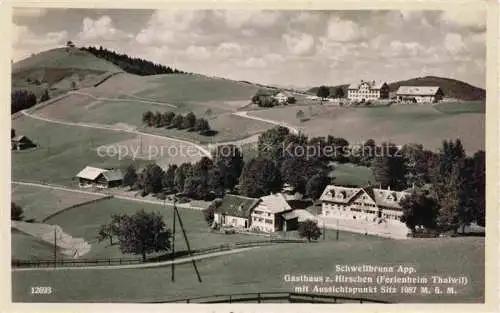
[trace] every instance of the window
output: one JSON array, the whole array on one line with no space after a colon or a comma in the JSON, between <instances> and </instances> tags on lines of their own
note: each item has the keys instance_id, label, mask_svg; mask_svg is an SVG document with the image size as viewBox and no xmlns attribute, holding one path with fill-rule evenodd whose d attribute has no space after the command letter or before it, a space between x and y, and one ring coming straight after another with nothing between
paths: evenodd
<instances>
[{"instance_id":1,"label":"window","mask_svg":"<svg viewBox=\"0 0 500 313\"><path fill-rule=\"evenodd\" d=\"M265 219L265 223L268 224L273 224L273 220L271 219Z\"/></svg>"}]
</instances>

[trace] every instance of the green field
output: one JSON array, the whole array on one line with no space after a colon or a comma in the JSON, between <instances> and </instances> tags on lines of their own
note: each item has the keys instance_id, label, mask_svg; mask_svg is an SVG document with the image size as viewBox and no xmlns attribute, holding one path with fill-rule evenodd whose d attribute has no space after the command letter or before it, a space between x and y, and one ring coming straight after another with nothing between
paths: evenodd
<instances>
[{"instance_id":1,"label":"green field","mask_svg":"<svg viewBox=\"0 0 500 313\"><path fill-rule=\"evenodd\" d=\"M342 232L339 243L335 241L332 233L328 233L326 241L309 244L291 244L263 247L240 253L200 261L196 262L204 283L198 284L191 263L176 266L176 283L170 282L170 267L144 269L106 270L41 271L13 272L13 301L67 302L136 302L187 298L191 297L250 292L269 292L273 291L294 292L294 287L305 285L285 282L283 277L287 274L333 275L337 265L344 265L366 264L378 266L397 266L402 265L413 266L418 272L412 276L447 275L467 276L469 283L465 286L459 286L455 295L430 296L402 294L359 294L355 295L397 302L432 302L455 303L463 302L480 303L484 301L484 238L468 238L405 240L399 241L359 235L345 236ZM29 286L45 284L48 280L55 291L52 295L31 296L28 292ZM374 274L362 274L371 278ZM433 289L436 284L430 283Z\"/></svg>"},{"instance_id":2,"label":"green field","mask_svg":"<svg viewBox=\"0 0 500 313\"><path fill-rule=\"evenodd\" d=\"M181 102L198 102L217 101L240 100L250 100L259 88L256 86L235 81L218 78L212 78L200 75L158 75L148 78L148 82L151 83L151 87L134 95L167 102L175 104Z\"/></svg>"},{"instance_id":3,"label":"green field","mask_svg":"<svg viewBox=\"0 0 500 313\"><path fill-rule=\"evenodd\" d=\"M462 102L454 103L442 102L435 105L434 108L441 112L448 114L476 113L486 113L486 103L483 101L464 101Z\"/></svg>"},{"instance_id":4,"label":"green field","mask_svg":"<svg viewBox=\"0 0 500 313\"><path fill-rule=\"evenodd\" d=\"M330 174L334 178L333 183L337 185L347 185L364 186L369 185L368 181L373 184L375 181L372 170L368 167L355 165L356 164L346 163L344 164L338 164L335 168Z\"/></svg>"},{"instance_id":5,"label":"green field","mask_svg":"<svg viewBox=\"0 0 500 313\"><path fill-rule=\"evenodd\" d=\"M12 201L23 208L24 216L25 220L34 219L39 222L53 214L72 206L101 198L103 196L75 192L53 189L42 188L23 185L12 184Z\"/></svg>"},{"instance_id":6,"label":"green field","mask_svg":"<svg viewBox=\"0 0 500 313\"><path fill-rule=\"evenodd\" d=\"M48 260L53 259L54 253L53 246L45 242L38 240L31 236L19 231L15 229L11 229L11 243L12 247L11 252L11 259L24 260ZM59 248L56 248L56 253L60 256L62 255Z\"/></svg>"},{"instance_id":7,"label":"green field","mask_svg":"<svg viewBox=\"0 0 500 313\"><path fill-rule=\"evenodd\" d=\"M38 147L33 150L17 151L12 151L12 179L24 181L43 181L50 183L69 185L74 184L73 177L87 165L120 167L131 163L131 161L99 156L96 151L97 147L133 138L132 136L116 132L87 128L68 126L49 123L22 116L12 121L12 126L18 135L27 135Z\"/></svg>"},{"instance_id":8,"label":"green field","mask_svg":"<svg viewBox=\"0 0 500 313\"><path fill-rule=\"evenodd\" d=\"M429 105L395 105L387 107L345 107L311 106L302 110L308 121L300 122L296 116L298 108L278 108L256 111L252 111L251 115L285 122L298 127L301 131L310 136L323 136L330 135L347 139L352 143L360 143L372 138L378 143L389 141L398 144L416 143L423 144L426 149L436 149L441 147L443 140L460 138L468 154L472 154L481 149L485 150L485 114L479 113L462 113L458 112L444 113Z\"/></svg>"},{"instance_id":9,"label":"green field","mask_svg":"<svg viewBox=\"0 0 500 313\"><path fill-rule=\"evenodd\" d=\"M141 209L143 209L149 212L154 211L160 212L165 219L168 228L172 228L172 208L167 206L166 209L160 205L116 199L107 199L66 211L52 218L48 219L46 223L59 225L67 233L73 237L79 237L83 238L88 242L93 242L91 251L82 258L135 257L132 255L123 255L119 250L118 245L109 246L107 241L100 244L94 243L99 226L110 221L111 214L118 213L132 214ZM260 237L239 234L231 235L227 235L210 232L207 224L203 218L202 212L194 209L186 209L178 208L187 231L188 238L192 249L201 249L238 241L246 241L259 240ZM179 226L177 230L176 251L186 250L186 246Z\"/></svg>"}]
</instances>

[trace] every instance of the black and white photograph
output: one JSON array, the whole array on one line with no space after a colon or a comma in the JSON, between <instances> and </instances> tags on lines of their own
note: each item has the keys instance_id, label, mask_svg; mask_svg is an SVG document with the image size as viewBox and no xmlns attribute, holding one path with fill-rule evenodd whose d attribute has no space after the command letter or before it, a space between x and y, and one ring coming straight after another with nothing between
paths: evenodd
<instances>
[{"instance_id":1,"label":"black and white photograph","mask_svg":"<svg viewBox=\"0 0 500 313\"><path fill-rule=\"evenodd\" d=\"M10 287L12 303L78 303L235 304L284 304L303 303L371 306L399 304L487 304L489 270L496 265L498 242L488 243L497 233L497 184L489 179L496 174L497 133L487 134L488 129L496 130L496 90L491 89L489 74L496 74L497 64L488 64L491 42L488 11L497 7L478 0L476 5L409 8L304 8L216 7L100 8L12 7L9 63L11 148L5 170L11 173L6 186L10 199Z\"/></svg>"}]
</instances>

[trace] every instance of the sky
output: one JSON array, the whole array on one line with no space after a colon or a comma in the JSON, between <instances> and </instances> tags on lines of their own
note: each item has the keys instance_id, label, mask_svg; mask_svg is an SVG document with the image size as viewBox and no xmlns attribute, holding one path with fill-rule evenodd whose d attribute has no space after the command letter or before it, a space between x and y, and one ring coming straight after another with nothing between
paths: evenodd
<instances>
[{"instance_id":1,"label":"sky","mask_svg":"<svg viewBox=\"0 0 500 313\"><path fill-rule=\"evenodd\" d=\"M333 85L372 80L389 82L429 75L453 78L484 88L486 83L486 12L481 10L413 11L284 11L256 10L126 10L15 8L13 14L13 58L15 62L36 53L65 45L67 40L71 40L78 46L100 46L135 57L139 57L186 71L232 79L284 86L307 87L324 84Z\"/></svg>"}]
</instances>

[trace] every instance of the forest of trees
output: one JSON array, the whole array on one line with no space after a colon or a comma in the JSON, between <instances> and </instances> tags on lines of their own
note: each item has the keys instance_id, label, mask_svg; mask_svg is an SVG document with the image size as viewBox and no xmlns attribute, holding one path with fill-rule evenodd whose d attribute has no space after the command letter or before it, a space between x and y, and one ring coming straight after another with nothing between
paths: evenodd
<instances>
[{"instance_id":1,"label":"forest of trees","mask_svg":"<svg viewBox=\"0 0 500 313\"><path fill-rule=\"evenodd\" d=\"M167 112L163 113L159 112L153 113L152 111L148 111L143 113L142 122L149 127L154 127L158 128L162 127L169 128L184 129L190 131L196 131L203 135L209 135L215 133L211 129L209 124L207 120L203 118L197 118L195 114L192 112L187 113L185 116L178 114L177 115L173 112Z\"/></svg>"},{"instance_id":2,"label":"forest of trees","mask_svg":"<svg viewBox=\"0 0 500 313\"><path fill-rule=\"evenodd\" d=\"M195 164L188 163L184 163L180 165L171 165L165 170L153 163L147 165L139 174L132 165L128 168L124 176L124 185L130 187L135 190L141 190L143 196L150 194L160 194L162 198L166 193L179 193L194 199L211 199L222 196L226 192L233 192L240 176L243 166L243 157L241 151L236 146L230 145L219 146L213 154L213 158L204 157Z\"/></svg>"},{"instance_id":3,"label":"forest of trees","mask_svg":"<svg viewBox=\"0 0 500 313\"><path fill-rule=\"evenodd\" d=\"M26 90L16 90L11 92L11 114L30 108L37 104L37 103L46 101L50 99L49 95L48 90L44 90L44 91L40 98L38 102L35 94Z\"/></svg>"},{"instance_id":4,"label":"forest of trees","mask_svg":"<svg viewBox=\"0 0 500 313\"><path fill-rule=\"evenodd\" d=\"M143 195L150 193L180 193L194 199L211 199L222 196L227 192L255 198L281 191L283 185L288 184L311 200L318 200L327 184L335 183L335 169L330 166L331 162L351 162L372 168L375 181L368 181L362 187L375 186L400 191L411 188L413 194L401 202L403 213L402 221L415 231L415 226L422 225L428 229L461 231L473 221L480 225L485 225L485 151L479 151L467 157L460 141L444 141L441 149L437 152L424 149L422 145L410 144L399 147L390 143L377 144L373 139L368 140L360 147L353 147L343 138L330 136L310 138L302 134L293 134L285 127L277 126L260 134L257 155L244 163L240 149L233 145L221 146L214 152L213 159L205 157L194 164L170 165L165 171L155 164L150 164L140 173L136 173L135 168L129 168L125 176L125 184L137 190L142 190Z\"/></svg>"},{"instance_id":5,"label":"forest of trees","mask_svg":"<svg viewBox=\"0 0 500 313\"><path fill-rule=\"evenodd\" d=\"M154 63L140 58L132 58L125 54L119 54L113 51L105 49L101 46L97 48L91 46L87 47L82 47L81 50L86 51L92 54L97 57L105 60L111 62L126 72L133 74L144 76L150 75L165 74L186 74L186 73L177 69L159 64Z\"/></svg>"}]
</instances>

